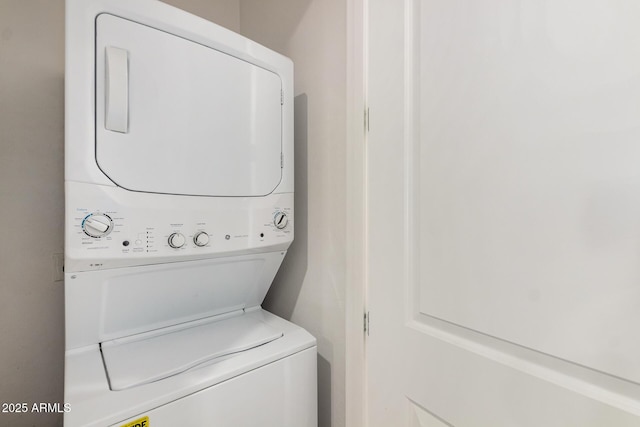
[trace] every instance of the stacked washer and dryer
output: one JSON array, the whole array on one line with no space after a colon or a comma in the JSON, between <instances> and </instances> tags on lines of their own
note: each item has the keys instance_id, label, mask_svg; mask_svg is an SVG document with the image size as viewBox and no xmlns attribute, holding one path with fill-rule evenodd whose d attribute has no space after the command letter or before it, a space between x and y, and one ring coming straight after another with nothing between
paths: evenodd
<instances>
[{"instance_id":1,"label":"stacked washer and dryer","mask_svg":"<svg viewBox=\"0 0 640 427\"><path fill-rule=\"evenodd\" d=\"M71 410L65 414L65 426L130 426L159 427L192 426L235 426L312 427L317 425L316 380L316 341L307 331L261 309L261 304L293 238L293 67L290 60L224 28L154 0L66 0L66 156L65 293L66 315L65 399Z\"/></svg>"}]
</instances>

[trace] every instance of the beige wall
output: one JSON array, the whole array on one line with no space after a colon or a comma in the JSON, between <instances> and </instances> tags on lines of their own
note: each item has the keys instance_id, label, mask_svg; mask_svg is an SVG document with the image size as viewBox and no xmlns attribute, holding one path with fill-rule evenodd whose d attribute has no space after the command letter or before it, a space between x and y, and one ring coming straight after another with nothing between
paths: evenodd
<instances>
[{"instance_id":1,"label":"beige wall","mask_svg":"<svg viewBox=\"0 0 640 427\"><path fill-rule=\"evenodd\" d=\"M64 6L62 1L48 1L1 0L0 5L0 217L5 244L0 247L0 402L62 402L64 347L63 282L54 282L53 254L63 252L63 201L64 24ZM0 425L23 426L48 426L61 425L61 416L57 414L10 414L0 413Z\"/></svg>"},{"instance_id":2,"label":"beige wall","mask_svg":"<svg viewBox=\"0 0 640 427\"><path fill-rule=\"evenodd\" d=\"M304 327L317 337L318 343L319 427L341 427L345 425L345 349L346 225L346 17L347 9L346 0L241 0L240 30L242 34L291 58L295 67L295 109L296 189L295 216L296 220L295 239L265 301L265 308Z\"/></svg>"},{"instance_id":3,"label":"beige wall","mask_svg":"<svg viewBox=\"0 0 640 427\"><path fill-rule=\"evenodd\" d=\"M240 13L239 0L162 0L163 2L174 6L232 30L238 32L240 25Z\"/></svg>"},{"instance_id":4,"label":"beige wall","mask_svg":"<svg viewBox=\"0 0 640 427\"><path fill-rule=\"evenodd\" d=\"M2 244L0 250L0 403L8 402L45 403L63 402L64 330L63 282L55 282L53 255L63 253L63 204L64 90L64 0L0 0L0 213ZM234 30L239 28L239 0L172 0L168 2ZM20 414L10 415L0 412L0 426L35 426L42 427L62 425L62 416L58 414Z\"/></svg>"}]
</instances>

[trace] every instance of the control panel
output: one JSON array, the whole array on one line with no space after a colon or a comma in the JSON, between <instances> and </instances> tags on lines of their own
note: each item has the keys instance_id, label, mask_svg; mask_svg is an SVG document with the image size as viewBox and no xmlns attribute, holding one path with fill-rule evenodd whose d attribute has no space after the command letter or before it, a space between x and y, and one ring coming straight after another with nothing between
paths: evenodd
<instances>
[{"instance_id":1,"label":"control panel","mask_svg":"<svg viewBox=\"0 0 640 427\"><path fill-rule=\"evenodd\" d=\"M104 187L101 191L108 192L119 191L119 197L96 196L95 191L85 197L68 201L67 227L72 231L67 234L67 271L82 271L181 260L226 256L265 250L286 250L293 239L293 193L271 195L263 197L213 198L199 198L137 193L130 203L122 199L132 193L115 188ZM120 201L117 206L112 200Z\"/></svg>"}]
</instances>

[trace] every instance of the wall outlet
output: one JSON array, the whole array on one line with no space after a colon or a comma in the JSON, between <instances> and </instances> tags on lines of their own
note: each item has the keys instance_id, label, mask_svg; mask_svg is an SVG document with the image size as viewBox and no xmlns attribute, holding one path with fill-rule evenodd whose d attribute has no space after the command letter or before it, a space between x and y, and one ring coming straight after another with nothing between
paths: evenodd
<instances>
[{"instance_id":1,"label":"wall outlet","mask_svg":"<svg viewBox=\"0 0 640 427\"><path fill-rule=\"evenodd\" d=\"M59 282L64 280L64 253L55 253L52 255L53 261L53 282Z\"/></svg>"}]
</instances>

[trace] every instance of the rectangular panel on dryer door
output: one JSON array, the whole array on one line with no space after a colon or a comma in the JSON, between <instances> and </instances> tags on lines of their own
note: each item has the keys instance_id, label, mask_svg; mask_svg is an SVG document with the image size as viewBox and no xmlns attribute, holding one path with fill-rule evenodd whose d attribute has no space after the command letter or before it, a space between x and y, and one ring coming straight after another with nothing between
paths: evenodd
<instances>
[{"instance_id":1,"label":"rectangular panel on dryer door","mask_svg":"<svg viewBox=\"0 0 640 427\"><path fill-rule=\"evenodd\" d=\"M158 193L215 196L263 196L274 191L281 181L282 129L282 81L276 73L201 44L137 23L107 14L100 14L96 20L96 160L101 170L117 185L130 190Z\"/></svg>"}]
</instances>

